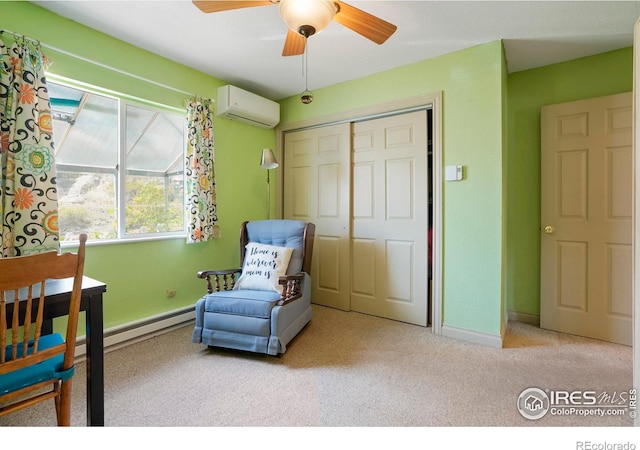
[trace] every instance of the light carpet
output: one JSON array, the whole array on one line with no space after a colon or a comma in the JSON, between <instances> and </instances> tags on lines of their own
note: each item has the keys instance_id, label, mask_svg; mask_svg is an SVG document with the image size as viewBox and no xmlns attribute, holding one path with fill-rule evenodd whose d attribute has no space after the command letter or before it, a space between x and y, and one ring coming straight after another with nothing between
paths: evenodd
<instances>
[{"instance_id":1,"label":"light carpet","mask_svg":"<svg viewBox=\"0 0 640 450\"><path fill-rule=\"evenodd\" d=\"M280 357L209 348L190 342L192 324L105 354L105 426L110 427L467 427L491 426L522 427L540 426L549 427L625 427L633 425L628 416L547 415L537 421L524 418L517 409L517 398L524 389L535 387L545 390L592 391L610 394L627 393L632 386L632 351L630 347L544 330L518 322L509 324L503 349L497 349L434 335L430 329L352 312L346 312L314 305L312 322L290 344L286 353ZM0 426L51 426L55 424L53 402L47 402L0 419ZM73 389L72 426L86 426L85 364L80 361Z\"/></svg>"}]
</instances>

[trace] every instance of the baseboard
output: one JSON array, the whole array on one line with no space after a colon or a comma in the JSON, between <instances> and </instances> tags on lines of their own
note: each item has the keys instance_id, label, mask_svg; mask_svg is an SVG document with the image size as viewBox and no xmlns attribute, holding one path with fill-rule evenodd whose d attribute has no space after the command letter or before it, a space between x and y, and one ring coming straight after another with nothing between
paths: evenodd
<instances>
[{"instance_id":1,"label":"baseboard","mask_svg":"<svg viewBox=\"0 0 640 450\"><path fill-rule=\"evenodd\" d=\"M186 325L195 319L195 311L193 306L171 311L104 330L104 349L105 353L138 342L148 339ZM82 336L77 339L76 354L76 358L80 360L86 355L86 337Z\"/></svg>"},{"instance_id":2,"label":"baseboard","mask_svg":"<svg viewBox=\"0 0 640 450\"><path fill-rule=\"evenodd\" d=\"M106 352L139 342L170 331L183 326L187 325L195 319L195 312L194 307L187 307L107 329L104 332L104 348ZM448 337L496 348L502 348L503 337L504 333L497 335L475 331L449 325L442 325L442 335ZM517 321L533 325L539 326L540 320L539 315L534 314L508 311L508 321ZM77 339L76 358L82 359L86 353L86 339L84 335Z\"/></svg>"},{"instance_id":3,"label":"baseboard","mask_svg":"<svg viewBox=\"0 0 640 450\"><path fill-rule=\"evenodd\" d=\"M526 313L514 311L509 310L508 313L508 318L509 322L514 321L520 322L532 325L539 327L540 325L540 316L537 314Z\"/></svg>"},{"instance_id":4,"label":"baseboard","mask_svg":"<svg viewBox=\"0 0 640 450\"><path fill-rule=\"evenodd\" d=\"M444 324L442 326L442 331L441 335L452 338L478 344L495 348L502 348L503 340L501 334L495 334L480 332Z\"/></svg>"}]
</instances>

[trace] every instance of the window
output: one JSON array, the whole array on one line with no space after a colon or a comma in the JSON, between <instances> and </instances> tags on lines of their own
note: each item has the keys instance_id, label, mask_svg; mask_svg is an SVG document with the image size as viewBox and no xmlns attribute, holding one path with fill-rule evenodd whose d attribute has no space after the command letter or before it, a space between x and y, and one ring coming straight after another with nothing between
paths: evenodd
<instances>
[{"instance_id":1,"label":"window","mask_svg":"<svg viewBox=\"0 0 640 450\"><path fill-rule=\"evenodd\" d=\"M153 236L182 235L184 231L184 200L183 157L184 116L176 112L151 108L122 99L48 82L53 117L58 183L60 241L77 240L79 234L86 231L92 240L121 239Z\"/></svg>"}]
</instances>

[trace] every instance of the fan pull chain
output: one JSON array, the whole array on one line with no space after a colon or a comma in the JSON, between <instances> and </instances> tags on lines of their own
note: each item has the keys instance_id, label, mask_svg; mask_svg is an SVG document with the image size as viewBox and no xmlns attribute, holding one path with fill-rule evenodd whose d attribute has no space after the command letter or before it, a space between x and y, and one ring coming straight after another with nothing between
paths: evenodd
<instances>
[{"instance_id":1,"label":"fan pull chain","mask_svg":"<svg viewBox=\"0 0 640 450\"><path fill-rule=\"evenodd\" d=\"M310 104L313 100L313 93L308 90L308 67L307 63L308 55L308 39L305 46L305 50L303 54L303 73L305 80L305 90L301 95L300 99L303 104Z\"/></svg>"}]
</instances>

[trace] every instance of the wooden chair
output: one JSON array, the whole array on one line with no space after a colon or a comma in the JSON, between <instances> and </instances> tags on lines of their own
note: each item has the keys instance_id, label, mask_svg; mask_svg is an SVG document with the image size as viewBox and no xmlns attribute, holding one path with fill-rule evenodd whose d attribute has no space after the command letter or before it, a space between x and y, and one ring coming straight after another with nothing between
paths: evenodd
<instances>
[{"instance_id":1,"label":"wooden chair","mask_svg":"<svg viewBox=\"0 0 640 450\"><path fill-rule=\"evenodd\" d=\"M75 370L74 361L78 319L81 297L81 289L84 266L86 235L80 235L80 245L77 253L58 253L54 251L39 254L9 258L0 258L0 417L49 399L54 399L58 426L70 426L71 383ZM42 334L45 286L50 279L74 278L65 339L60 333ZM20 307L14 307L12 313L8 307L16 298L20 298Z\"/></svg>"}]
</instances>

